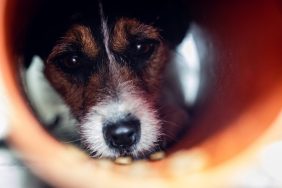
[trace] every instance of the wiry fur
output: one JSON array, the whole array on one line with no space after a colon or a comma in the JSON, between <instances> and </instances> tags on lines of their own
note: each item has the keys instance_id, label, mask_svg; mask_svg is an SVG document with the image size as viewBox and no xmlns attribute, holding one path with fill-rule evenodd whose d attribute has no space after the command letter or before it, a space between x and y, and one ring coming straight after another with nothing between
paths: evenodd
<instances>
[{"instance_id":1,"label":"wiry fur","mask_svg":"<svg viewBox=\"0 0 282 188\"><path fill-rule=\"evenodd\" d=\"M183 124L187 120L168 113L168 107L163 100L163 78L166 67L169 60L169 46L162 37L159 29L152 24L144 23L134 18L121 17L108 21L100 5L100 21L95 23L89 22L80 22L70 25L66 32L57 41L45 62L44 74L51 84L58 92L69 107L71 112L78 122L78 126L80 133L82 142L92 155L99 157L104 157L115 158L121 155L130 155L136 158L145 157L149 153L159 149L163 141L173 140ZM115 149L108 146L103 135L103 129L104 123L108 121L115 122L129 115L132 115L140 120L141 135L139 141L128 150L122 153ZM137 41L154 41L154 47L152 52L149 57L131 60L127 58L133 44ZM76 68L69 71L66 65L73 55L81 57L78 61L80 65Z\"/></svg>"},{"instance_id":2,"label":"wiry fur","mask_svg":"<svg viewBox=\"0 0 282 188\"><path fill-rule=\"evenodd\" d=\"M87 144L88 148L91 152L95 153L95 156L107 157L114 158L119 156L119 153L112 149L108 147L104 140L102 133L103 122L108 121L115 122L129 115L133 115L139 118L141 123L141 138L138 145L134 146L132 151L132 155L137 158L139 156L151 151L154 147L155 148L160 138L160 122L157 114L153 107L148 103L146 98L133 86L129 82L118 86L117 91L117 98L107 97L93 107L87 115L82 124L81 131L82 136Z\"/></svg>"}]
</instances>

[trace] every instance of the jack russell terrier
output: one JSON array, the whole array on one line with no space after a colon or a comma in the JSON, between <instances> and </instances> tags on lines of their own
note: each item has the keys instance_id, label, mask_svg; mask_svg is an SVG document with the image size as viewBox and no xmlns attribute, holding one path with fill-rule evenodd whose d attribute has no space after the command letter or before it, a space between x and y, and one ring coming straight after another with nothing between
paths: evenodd
<instances>
[{"instance_id":1,"label":"jack russell terrier","mask_svg":"<svg viewBox=\"0 0 282 188\"><path fill-rule=\"evenodd\" d=\"M178 27L186 27L177 25L182 20L176 20L179 15L178 10L174 10L175 5L171 6L172 1L156 2L145 1L141 2L122 1L112 2L103 1L90 4L72 14L70 21L60 22L60 17L65 17L68 12L63 10L63 6L70 6L72 13L82 5L74 4L75 6L60 4L58 9L60 16L50 10L49 14L57 15L50 22L46 22L41 18L40 24L45 26L36 25L36 30L43 29L44 33L41 43L32 38L31 43L35 46L31 51L40 55L44 61L43 72L50 84L60 96L77 122L82 145L95 157L117 158L124 156L130 156L136 159L143 158L173 142L177 139L178 134L182 132L188 121L186 109L179 103L172 101L179 101L171 94L174 87L169 87L165 79L171 57L171 52L187 30ZM54 30L60 31L54 38ZM44 53L40 50L45 43ZM38 38L38 33L30 35ZM186 31L181 33L176 30L182 30ZM57 26L54 22L58 22Z\"/></svg>"}]
</instances>

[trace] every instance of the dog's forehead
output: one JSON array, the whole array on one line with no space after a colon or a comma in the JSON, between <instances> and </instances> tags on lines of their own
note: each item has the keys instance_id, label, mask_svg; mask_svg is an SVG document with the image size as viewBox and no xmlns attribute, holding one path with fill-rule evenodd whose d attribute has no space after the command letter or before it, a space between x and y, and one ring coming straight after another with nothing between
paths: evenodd
<instances>
[{"instance_id":1,"label":"dog's forehead","mask_svg":"<svg viewBox=\"0 0 282 188\"><path fill-rule=\"evenodd\" d=\"M159 33L158 29L152 26L142 23L136 19L124 18L117 18L114 23L113 21L110 25L105 18L101 18L101 24L79 24L75 23L65 34L63 38L64 39L59 42L67 44L73 44L77 43L81 45L81 50L86 54L91 54L91 56L97 56L99 51L104 47L109 47L116 52L123 52L130 42L130 38L135 37L151 39L159 40Z\"/></svg>"}]
</instances>

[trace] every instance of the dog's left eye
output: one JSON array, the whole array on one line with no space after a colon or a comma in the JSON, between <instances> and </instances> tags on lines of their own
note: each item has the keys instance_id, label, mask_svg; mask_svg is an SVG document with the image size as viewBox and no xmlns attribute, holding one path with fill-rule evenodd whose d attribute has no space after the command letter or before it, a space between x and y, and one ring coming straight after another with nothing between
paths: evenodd
<instances>
[{"instance_id":1,"label":"dog's left eye","mask_svg":"<svg viewBox=\"0 0 282 188\"><path fill-rule=\"evenodd\" d=\"M131 56L135 57L136 58L149 58L151 56L154 51L157 44L157 41L151 40L145 40L143 41L137 41L132 44L130 50Z\"/></svg>"},{"instance_id":2,"label":"dog's left eye","mask_svg":"<svg viewBox=\"0 0 282 188\"><path fill-rule=\"evenodd\" d=\"M154 47L152 43L147 43L149 44L145 43L137 43L134 50L135 50L136 54L141 55L149 53L153 47Z\"/></svg>"}]
</instances>

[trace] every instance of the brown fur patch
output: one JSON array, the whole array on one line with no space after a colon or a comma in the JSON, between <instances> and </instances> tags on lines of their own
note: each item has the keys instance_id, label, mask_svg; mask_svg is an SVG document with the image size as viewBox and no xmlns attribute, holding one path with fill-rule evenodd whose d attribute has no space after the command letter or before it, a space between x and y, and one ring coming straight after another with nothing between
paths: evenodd
<instances>
[{"instance_id":1,"label":"brown fur patch","mask_svg":"<svg viewBox=\"0 0 282 188\"><path fill-rule=\"evenodd\" d=\"M98 54L100 50L100 49L95 40L91 31L88 27L80 25L76 25L71 28L71 29L67 31L66 35L61 39L52 51L52 52L49 57L49 59L60 54L68 51L68 47L72 45L77 45L81 47L81 49L80 50L92 58L95 59Z\"/></svg>"},{"instance_id":2,"label":"brown fur patch","mask_svg":"<svg viewBox=\"0 0 282 188\"><path fill-rule=\"evenodd\" d=\"M129 43L129 38L133 36L136 36L144 38L159 40L159 33L157 29L149 25L145 25L134 19L121 18L116 22L113 33L112 40L112 49L117 52L123 52L127 47Z\"/></svg>"},{"instance_id":3,"label":"brown fur patch","mask_svg":"<svg viewBox=\"0 0 282 188\"><path fill-rule=\"evenodd\" d=\"M95 41L91 31L87 26L76 25L70 28L65 35L58 43L53 49L47 60L47 64L46 64L44 73L48 79L52 84L55 88L61 95L65 101L71 108L72 113L79 119L85 112L85 102L88 98L85 97L85 93L86 89L83 84L75 84L71 76L63 72L62 70L58 69L56 65L52 62L54 58L57 58L60 54L69 53L69 46L73 45L77 45L81 48L78 50L82 52L92 59L96 58L100 50L96 42ZM97 79L96 83L102 80ZM96 80L93 77L92 80Z\"/></svg>"},{"instance_id":4,"label":"brown fur patch","mask_svg":"<svg viewBox=\"0 0 282 188\"><path fill-rule=\"evenodd\" d=\"M163 76L162 74L164 70L168 57L169 52L167 47L162 40L159 34L158 29L152 26L141 23L135 19L121 18L116 22L113 33L112 37L112 43L111 43L113 51L120 53L124 52L127 48L130 43L130 37L134 37L146 39L152 39L160 42L160 43L156 50L148 61L146 66L137 77L132 74L129 69L123 68L119 69L120 73L125 81L130 80L136 80L136 85L143 89L151 95L150 97L154 100L159 97L160 86L161 84L161 80Z\"/></svg>"},{"instance_id":5,"label":"brown fur patch","mask_svg":"<svg viewBox=\"0 0 282 188\"><path fill-rule=\"evenodd\" d=\"M47 64L45 68L44 73L52 85L61 95L66 103L70 106L71 106L71 110L75 117L79 117L83 112L83 101L81 100L83 97L83 93L84 89L82 85L78 85L74 84L73 83L68 77L67 75L62 73L55 65L50 63L51 64Z\"/></svg>"}]
</instances>

